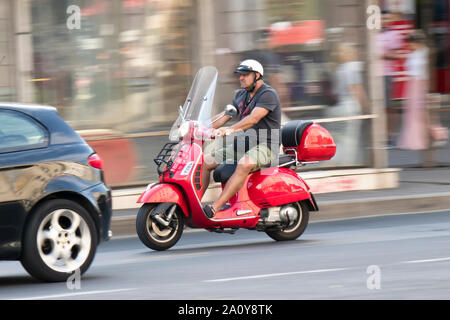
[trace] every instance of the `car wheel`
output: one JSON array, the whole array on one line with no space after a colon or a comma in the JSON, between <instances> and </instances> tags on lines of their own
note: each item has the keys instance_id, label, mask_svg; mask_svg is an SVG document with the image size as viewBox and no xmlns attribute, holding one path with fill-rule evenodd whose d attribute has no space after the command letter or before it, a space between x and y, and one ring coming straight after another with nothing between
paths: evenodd
<instances>
[{"instance_id":1,"label":"car wheel","mask_svg":"<svg viewBox=\"0 0 450 320\"><path fill-rule=\"evenodd\" d=\"M65 281L70 275L78 270L82 274L88 269L94 258L98 241L97 231L93 220L87 211L80 205L72 201L61 199L47 201L35 209L26 226L23 241L23 252L21 262L25 269L34 277L40 280L53 282L58 281Z\"/></svg>"}]
</instances>

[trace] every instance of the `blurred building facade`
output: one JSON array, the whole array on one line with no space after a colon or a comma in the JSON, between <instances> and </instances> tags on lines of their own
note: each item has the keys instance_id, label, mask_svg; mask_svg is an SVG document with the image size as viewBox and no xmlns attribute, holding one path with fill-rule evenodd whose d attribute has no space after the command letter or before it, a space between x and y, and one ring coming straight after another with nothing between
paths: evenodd
<instances>
[{"instance_id":1,"label":"blurred building facade","mask_svg":"<svg viewBox=\"0 0 450 320\"><path fill-rule=\"evenodd\" d=\"M439 92L450 92L449 51L449 0L368 0L364 1L352 0L139 0L0 0L0 69L3 75L0 79L0 99L55 105L63 117L76 129L110 129L126 134L152 132L167 129L177 116L178 106L182 105L196 71L203 65L216 65L219 70L219 82L215 103L218 110L231 101L238 84L232 71L243 57L262 57L267 71L266 81L278 89L283 101L283 120L296 119L319 119L332 130L337 130L332 123L361 122L359 152L360 156L343 164L330 162L322 164L328 167L386 167L385 154L379 147L384 143L385 133L382 81L375 73L379 62L374 49L373 38L378 31L368 27L368 6L373 5L398 11L418 27L424 27L437 44L435 90ZM357 51L356 62L360 62L361 82L370 100L370 110L329 121L329 86L337 68L336 47L338 43L351 43Z\"/></svg>"},{"instance_id":2,"label":"blurred building facade","mask_svg":"<svg viewBox=\"0 0 450 320\"><path fill-rule=\"evenodd\" d=\"M2 75L0 78L0 100L4 100L8 101L16 98L16 70L15 47L14 43L15 39L13 30L14 30L13 26L14 20L12 14L13 11L9 2L5 1L1 1L0 4L0 71Z\"/></svg>"}]
</instances>

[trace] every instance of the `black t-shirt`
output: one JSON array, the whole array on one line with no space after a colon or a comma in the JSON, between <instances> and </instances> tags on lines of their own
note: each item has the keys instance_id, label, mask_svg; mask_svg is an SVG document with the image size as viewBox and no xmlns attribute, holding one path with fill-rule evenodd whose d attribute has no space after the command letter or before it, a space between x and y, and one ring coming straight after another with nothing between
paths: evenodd
<instances>
[{"instance_id":1,"label":"black t-shirt","mask_svg":"<svg viewBox=\"0 0 450 320\"><path fill-rule=\"evenodd\" d=\"M267 143L267 146L272 148L272 151L278 153L280 144L281 111L279 96L275 90L267 84L263 84L258 90L252 98L250 98L250 93L244 89L238 90L232 103L238 110L239 114L238 115L240 121L251 113L255 107L260 107L269 110L269 113L251 128L245 131L245 135L253 137L256 133L256 144Z\"/></svg>"}]
</instances>

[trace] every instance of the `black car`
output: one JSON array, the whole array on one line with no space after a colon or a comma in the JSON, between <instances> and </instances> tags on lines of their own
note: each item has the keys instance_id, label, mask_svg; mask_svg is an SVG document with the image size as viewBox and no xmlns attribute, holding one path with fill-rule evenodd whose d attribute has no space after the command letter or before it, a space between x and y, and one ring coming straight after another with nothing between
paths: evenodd
<instances>
[{"instance_id":1,"label":"black car","mask_svg":"<svg viewBox=\"0 0 450 320\"><path fill-rule=\"evenodd\" d=\"M33 276L43 281L63 281L77 271L81 274L87 270L94 258L98 244L112 236L109 229L112 213L112 204L111 191L105 183L101 166L102 161L95 152L59 115L55 107L9 103L0 103L0 260L20 260L25 269Z\"/></svg>"}]
</instances>

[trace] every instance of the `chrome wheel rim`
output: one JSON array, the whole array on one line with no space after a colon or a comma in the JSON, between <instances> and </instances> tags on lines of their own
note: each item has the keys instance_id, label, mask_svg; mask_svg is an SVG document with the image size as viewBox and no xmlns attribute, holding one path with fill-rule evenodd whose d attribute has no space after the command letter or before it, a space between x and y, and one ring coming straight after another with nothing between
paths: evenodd
<instances>
[{"instance_id":1,"label":"chrome wheel rim","mask_svg":"<svg viewBox=\"0 0 450 320\"><path fill-rule=\"evenodd\" d=\"M37 243L39 254L43 262L50 268L58 272L70 273L80 268L88 258L91 249L92 243L91 233L85 220L75 211L68 209L59 209L52 212L45 217L38 228L37 237Z\"/></svg>"},{"instance_id":2,"label":"chrome wheel rim","mask_svg":"<svg viewBox=\"0 0 450 320\"><path fill-rule=\"evenodd\" d=\"M289 224L284 230L283 228L283 232L288 233L295 231L300 225L303 219L303 212L300 205L297 202L296 205L289 208L292 209L293 209L297 211L297 215L294 221Z\"/></svg>"},{"instance_id":3,"label":"chrome wheel rim","mask_svg":"<svg viewBox=\"0 0 450 320\"><path fill-rule=\"evenodd\" d=\"M176 235L179 227L178 218L175 212L171 222L168 227L164 227L160 226L157 222L153 220L150 213L149 213L146 220L146 226L147 234L155 241L161 243L165 243L171 241ZM175 227L171 226L175 225Z\"/></svg>"}]
</instances>

